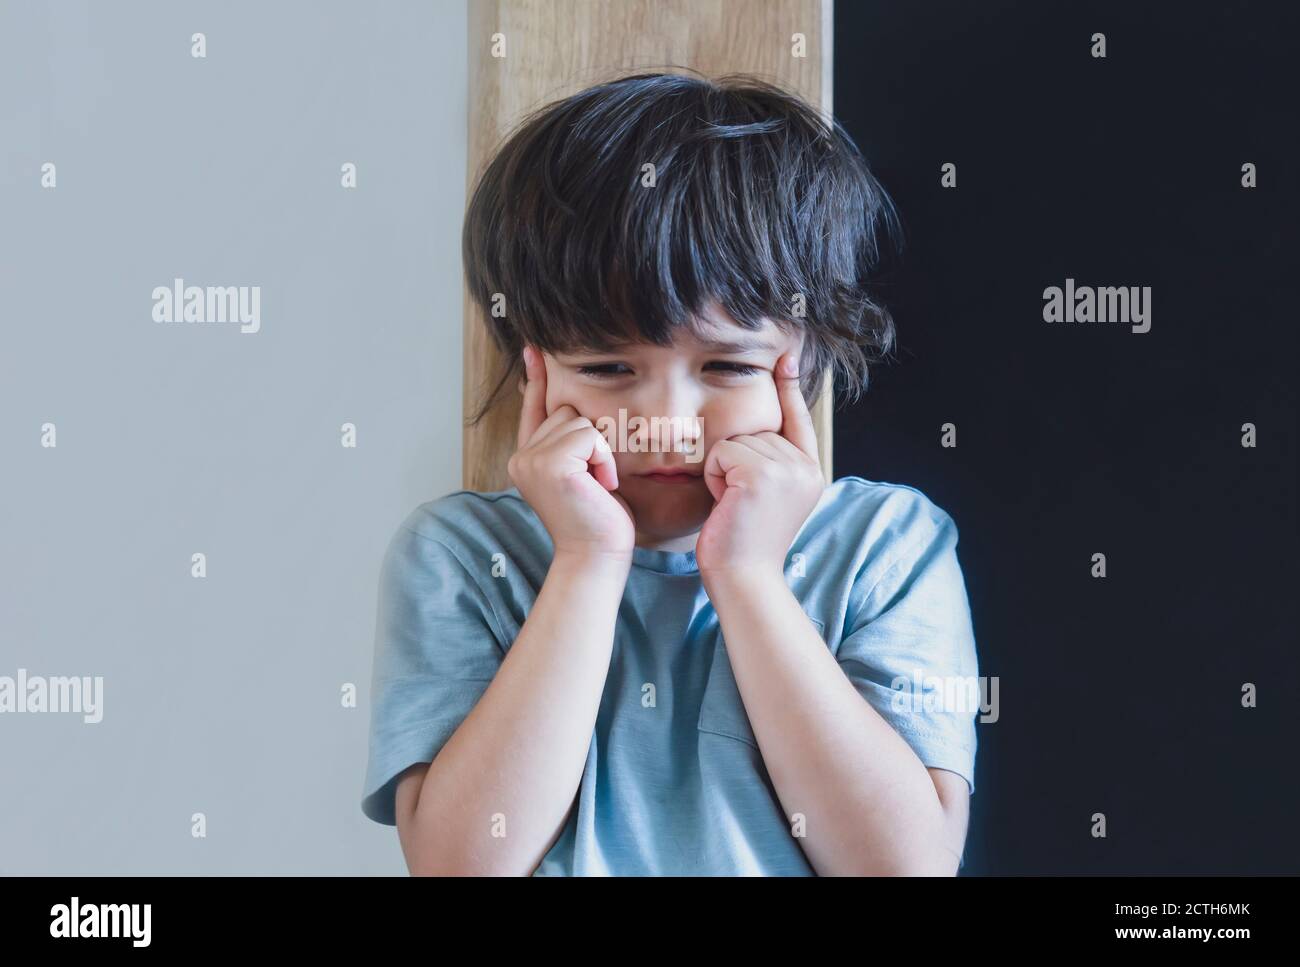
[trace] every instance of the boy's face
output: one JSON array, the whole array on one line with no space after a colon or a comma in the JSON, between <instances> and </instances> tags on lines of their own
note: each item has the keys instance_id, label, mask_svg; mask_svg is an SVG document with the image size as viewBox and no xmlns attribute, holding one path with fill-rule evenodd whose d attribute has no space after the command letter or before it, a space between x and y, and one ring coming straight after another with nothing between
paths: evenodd
<instances>
[{"instance_id":1,"label":"boy's face","mask_svg":"<svg viewBox=\"0 0 1300 967\"><path fill-rule=\"evenodd\" d=\"M706 315L708 343L681 329L671 348L636 342L611 353L544 353L547 374L546 409L548 415L561 405L569 404L601 429L613 448L620 493L634 513L638 546L679 551L693 549L696 536L715 502L702 477L706 458L715 443L733 436L781 430L782 414L773 373L781 354L802 349L803 333L797 330L784 333L768 320L762 330L747 331L716 308ZM653 470L686 470L691 476L670 480L648 476ZM647 425L637 445L635 417L642 417ZM655 434L647 428L652 417L666 418ZM620 426L626 426L627 449L620 449Z\"/></svg>"}]
</instances>

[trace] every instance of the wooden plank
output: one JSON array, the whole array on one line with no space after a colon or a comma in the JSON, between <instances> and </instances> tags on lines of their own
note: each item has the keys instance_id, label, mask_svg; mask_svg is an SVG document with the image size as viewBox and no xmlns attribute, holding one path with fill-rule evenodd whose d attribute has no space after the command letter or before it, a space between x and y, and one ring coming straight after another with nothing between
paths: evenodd
<instances>
[{"instance_id":1,"label":"wooden plank","mask_svg":"<svg viewBox=\"0 0 1300 967\"><path fill-rule=\"evenodd\" d=\"M712 77L741 71L792 89L828 116L832 109L832 0L468 0L469 79L467 192L471 192L494 152L526 112L587 87L631 73L683 65ZM520 395L510 391L477 427L465 426L462 455L464 488L492 492L511 487L505 466L516 445ZM464 299L464 413L470 412L497 366L497 354L480 311L466 293ZM812 410L827 482L832 476L832 420L828 383ZM492 57L493 34L506 37L506 57ZM805 35L805 57L792 56L792 34Z\"/></svg>"}]
</instances>

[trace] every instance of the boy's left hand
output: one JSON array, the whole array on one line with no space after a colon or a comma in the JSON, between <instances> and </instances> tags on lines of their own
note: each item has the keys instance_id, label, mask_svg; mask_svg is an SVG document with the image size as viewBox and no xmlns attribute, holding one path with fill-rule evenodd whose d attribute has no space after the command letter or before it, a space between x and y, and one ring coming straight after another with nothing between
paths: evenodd
<instances>
[{"instance_id":1,"label":"boy's left hand","mask_svg":"<svg viewBox=\"0 0 1300 967\"><path fill-rule=\"evenodd\" d=\"M750 435L738 435L717 442L710 450L702 475L716 502L702 527L696 544L696 562L703 580L746 574L783 576L786 555L795 537L820 498L825 487L812 420L800 390L795 355L788 353L778 360L774 375L783 418L781 433L768 431Z\"/></svg>"}]
</instances>

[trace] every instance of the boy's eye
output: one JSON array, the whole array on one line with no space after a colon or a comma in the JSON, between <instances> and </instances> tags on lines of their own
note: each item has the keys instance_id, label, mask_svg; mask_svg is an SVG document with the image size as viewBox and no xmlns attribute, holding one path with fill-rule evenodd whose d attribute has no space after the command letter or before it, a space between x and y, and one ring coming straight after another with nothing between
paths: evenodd
<instances>
[{"instance_id":1,"label":"boy's eye","mask_svg":"<svg viewBox=\"0 0 1300 967\"><path fill-rule=\"evenodd\" d=\"M745 376L752 375L760 371L759 367L752 365L719 361L708 365L723 367L724 371L733 374L740 376Z\"/></svg>"},{"instance_id":2,"label":"boy's eye","mask_svg":"<svg viewBox=\"0 0 1300 967\"><path fill-rule=\"evenodd\" d=\"M624 374L614 371L623 364L613 363L608 364L588 365L579 366L577 370L580 374L600 378L608 378L618 376Z\"/></svg>"},{"instance_id":3,"label":"boy's eye","mask_svg":"<svg viewBox=\"0 0 1300 967\"><path fill-rule=\"evenodd\" d=\"M626 374L617 370L622 369L626 371L626 367L620 363L608 363L606 364L583 365L577 367L577 372L583 375L598 378L611 378ZM706 365L710 367L720 367L722 371L729 375L748 376L760 372L760 368L752 365L721 361L715 361Z\"/></svg>"}]
</instances>

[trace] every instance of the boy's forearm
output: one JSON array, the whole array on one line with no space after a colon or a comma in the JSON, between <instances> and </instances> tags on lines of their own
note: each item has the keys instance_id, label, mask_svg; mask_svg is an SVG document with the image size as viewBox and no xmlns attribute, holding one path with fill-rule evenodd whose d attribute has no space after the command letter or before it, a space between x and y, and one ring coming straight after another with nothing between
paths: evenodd
<instances>
[{"instance_id":1,"label":"boy's forearm","mask_svg":"<svg viewBox=\"0 0 1300 967\"><path fill-rule=\"evenodd\" d=\"M478 703L439 752L425 775L415 810L415 845L410 872L474 875L528 875L534 871L563 828L581 780L611 656L615 622L630 564L615 557L557 555L522 629Z\"/></svg>"},{"instance_id":2,"label":"boy's forearm","mask_svg":"<svg viewBox=\"0 0 1300 967\"><path fill-rule=\"evenodd\" d=\"M800 845L819 875L950 874L951 857L941 849L944 812L932 780L912 749L857 691L838 664L781 575L716 580L706 589L719 617L737 684L770 777L789 820L797 813L806 817Z\"/></svg>"}]
</instances>

